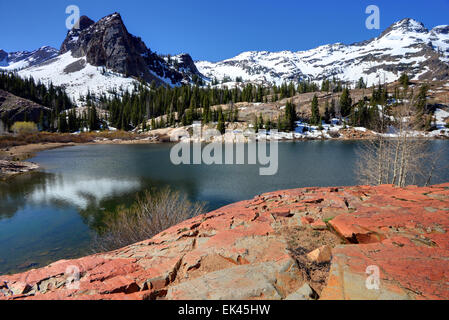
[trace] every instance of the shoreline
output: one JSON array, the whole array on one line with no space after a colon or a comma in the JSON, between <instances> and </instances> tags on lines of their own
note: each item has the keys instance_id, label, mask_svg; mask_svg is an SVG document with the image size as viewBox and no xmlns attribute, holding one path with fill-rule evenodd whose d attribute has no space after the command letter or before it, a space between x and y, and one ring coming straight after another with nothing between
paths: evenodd
<instances>
[{"instance_id":1,"label":"shoreline","mask_svg":"<svg viewBox=\"0 0 449 320\"><path fill-rule=\"evenodd\" d=\"M162 144L177 143L170 141L166 136L149 135L145 135L145 138L137 139L110 139L104 138L86 142L43 142L27 144L3 148L0 149L0 181L5 181L18 175L34 172L41 168L38 164L25 160L35 157L37 153L50 150L68 147L87 145L112 145L153 144ZM281 139L276 141L283 143L287 142L310 141L364 141L372 139L375 136L369 135L354 135L354 129L347 135L342 135L341 137L332 139L326 138L321 138ZM430 140L449 140L447 136L435 136L426 138ZM418 139L422 137L415 137Z\"/></svg>"},{"instance_id":2,"label":"shoreline","mask_svg":"<svg viewBox=\"0 0 449 320\"><path fill-rule=\"evenodd\" d=\"M106 141L94 141L82 143L77 142L57 143L44 143L46 142L29 144L0 149L0 181L5 181L22 174L35 172L42 167L38 164L27 160L34 157L39 153L44 151L68 147L87 145L112 144L151 144L164 143L162 142L156 142L148 140L108 140Z\"/></svg>"}]
</instances>

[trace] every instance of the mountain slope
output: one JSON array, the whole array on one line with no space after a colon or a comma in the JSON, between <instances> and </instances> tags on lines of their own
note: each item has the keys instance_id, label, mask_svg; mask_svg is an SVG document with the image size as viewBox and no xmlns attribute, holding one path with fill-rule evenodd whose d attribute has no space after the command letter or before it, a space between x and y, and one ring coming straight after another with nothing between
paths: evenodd
<instances>
[{"instance_id":1,"label":"mountain slope","mask_svg":"<svg viewBox=\"0 0 449 320\"><path fill-rule=\"evenodd\" d=\"M77 58L73 57L70 51L39 65L25 69L18 72L19 76L23 78L27 78L31 77L45 84L53 83L53 85L63 87L66 91L70 98L74 99L77 104L82 104L81 96L85 97L89 92L99 96L103 94L108 95L115 91L119 93L132 90L137 82L136 80L130 77L126 77L109 69L94 66L88 63L85 57Z\"/></svg>"},{"instance_id":2,"label":"mountain slope","mask_svg":"<svg viewBox=\"0 0 449 320\"><path fill-rule=\"evenodd\" d=\"M3 121L4 119L8 119L9 123L12 124L18 121L23 121L26 119L30 121L39 122L39 118L42 111L46 115L50 114L50 109L34 102L33 101L18 97L6 91L0 89L0 121Z\"/></svg>"},{"instance_id":3,"label":"mountain slope","mask_svg":"<svg viewBox=\"0 0 449 320\"><path fill-rule=\"evenodd\" d=\"M346 45L340 43L321 46L312 50L295 52L287 51L277 52L257 51L245 52L231 59L218 62L198 61L196 65L201 73L210 78L216 78L220 80L227 76L232 78L241 77L246 81L281 84L282 82L297 81L301 79L308 79L318 81L335 76L340 79L349 82L356 82L361 76L370 84L381 82L390 82L396 80L402 72L407 71L413 78L418 79L440 80L449 79L449 26L439 26L429 31L420 23L412 19L404 19L387 28L379 37L365 42Z\"/></svg>"},{"instance_id":4,"label":"mountain slope","mask_svg":"<svg viewBox=\"0 0 449 320\"><path fill-rule=\"evenodd\" d=\"M59 53L57 49L47 46L46 46L30 52L26 51L14 52L8 53L0 49L0 70L11 71L18 70L37 65L55 57Z\"/></svg>"}]
</instances>

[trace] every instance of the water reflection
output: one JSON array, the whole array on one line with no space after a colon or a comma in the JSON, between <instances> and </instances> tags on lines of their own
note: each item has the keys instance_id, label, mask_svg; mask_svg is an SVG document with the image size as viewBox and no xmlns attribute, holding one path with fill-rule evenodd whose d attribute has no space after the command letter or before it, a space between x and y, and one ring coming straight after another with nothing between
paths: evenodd
<instances>
[{"instance_id":1,"label":"water reflection","mask_svg":"<svg viewBox=\"0 0 449 320\"><path fill-rule=\"evenodd\" d=\"M81 210L85 210L89 207L98 207L101 201L106 198L116 197L124 193L138 192L141 186L139 179L117 179L104 177L98 179L94 179L87 177L66 176L62 174L40 173L32 174L18 177L17 180L2 183L0 186L0 218L11 218L15 213L26 205L47 206L53 205L59 207L75 207Z\"/></svg>"},{"instance_id":2,"label":"water reflection","mask_svg":"<svg viewBox=\"0 0 449 320\"><path fill-rule=\"evenodd\" d=\"M106 178L92 179L87 177L63 176L62 174L53 176L53 179L46 181L44 188L36 188L29 196L29 201L36 203L56 203L72 205L82 210L90 206L99 204L102 199L127 192L136 191L140 188L140 182L136 179L116 179Z\"/></svg>"}]
</instances>

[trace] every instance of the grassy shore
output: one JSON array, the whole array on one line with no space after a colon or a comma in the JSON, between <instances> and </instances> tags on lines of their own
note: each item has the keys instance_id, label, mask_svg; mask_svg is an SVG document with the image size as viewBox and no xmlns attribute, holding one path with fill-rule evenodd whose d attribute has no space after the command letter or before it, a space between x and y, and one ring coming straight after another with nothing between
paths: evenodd
<instances>
[{"instance_id":1,"label":"grassy shore","mask_svg":"<svg viewBox=\"0 0 449 320\"><path fill-rule=\"evenodd\" d=\"M106 131L104 132L95 132L75 134L71 134L49 133L45 132L16 135L10 135L0 136L0 159L14 161L23 161L33 156L38 152L50 149L81 144L98 143L116 143L120 142L135 143L143 140L145 136L123 131ZM155 142L152 140L145 140L146 143Z\"/></svg>"}]
</instances>

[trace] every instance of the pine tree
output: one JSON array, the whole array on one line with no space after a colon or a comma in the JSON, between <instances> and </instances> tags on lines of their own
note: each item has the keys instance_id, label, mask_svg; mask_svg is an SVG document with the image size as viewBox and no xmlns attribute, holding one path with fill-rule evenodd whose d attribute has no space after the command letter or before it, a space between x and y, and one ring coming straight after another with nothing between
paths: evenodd
<instances>
[{"instance_id":1,"label":"pine tree","mask_svg":"<svg viewBox=\"0 0 449 320\"><path fill-rule=\"evenodd\" d=\"M367 86L365 82L364 81L363 77L361 77L358 81L357 85L356 86L357 89L366 89Z\"/></svg>"},{"instance_id":2,"label":"pine tree","mask_svg":"<svg viewBox=\"0 0 449 320\"><path fill-rule=\"evenodd\" d=\"M90 131L92 131L99 130L100 126L100 122L98 116L95 106L88 108L88 127ZM123 129L127 130L128 125L124 124L127 123L123 121L124 128Z\"/></svg>"},{"instance_id":3,"label":"pine tree","mask_svg":"<svg viewBox=\"0 0 449 320\"><path fill-rule=\"evenodd\" d=\"M68 132L68 127L66 118L66 114L65 113L61 113L59 116L58 121L58 130L60 133L64 133Z\"/></svg>"},{"instance_id":4,"label":"pine tree","mask_svg":"<svg viewBox=\"0 0 449 320\"><path fill-rule=\"evenodd\" d=\"M39 130L43 131L44 129L45 124L44 121L44 114L43 110L41 110L39 118Z\"/></svg>"},{"instance_id":5,"label":"pine tree","mask_svg":"<svg viewBox=\"0 0 449 320\"><path fill-rule=\"evenodd\" d=\"M408 73L403 73L399 79L399 83L402 85L405 90L407 90L410 82L409 77L407 74Z\"/></svg>"},{"instance_id":6,"label":"pine tree","mask_svg":"<svg viewBox=\"0 0 449 320\"><path fill-rule=\"evenodd\" d=\"M290 101L289 100L286 104L285 110L285 114L284 118L285 122L285 128L283 128L287 131L294 131L295 127L295 123L297 119L296 108L292 102Z\"/></svg>"},{"instance_id":7,"label":"pine tree","mask_svg":"<svg viewBox=\"0 0 449 320\"><path fill-rule=\"evenodd\" d=\"M320 123L320 114L317 95L314 95L311 105L311 115L310 124L313 125L319 125Z\"/></svg>"},{"instance_id":8,"label":"pine tree","mask_svg":"<svg viewBox=\"0 0 449 320\"><path fill-rule=\"evenodd\" d=\"M151 130L155 130L156 128L156 123L154 118L152 118L151 121Z\"/></svg>"},{"instance_id":9,"label":"pine tree","mask_svg":"<svg viewBox=\"0 0 449 320\"><path fill-rule=\"evenodd\" d=\"M330 115L331 119L335 118L336 116L336 103L334 99L332 99L331 102L330 111Z\"/></svg>"},{"instance_id":10,"label":"pine tree","mask_svg":"<svg viewBox=\"0 0 449 320\"><path fill-rule=\"evenodd\" d=\"M322 119L320 115L319 121L318 130L322 131L324 128L322 124Z\"/></svg>"},{"instance_id":11,"label":"pine tree","mask_svg":"<svg viewBox=\"0 0 449 320\"><path fill-rule=\"evenodd\" d=\"M348 88L344 88L340 98L340 102L341 112L342 116L345 117L349 115L351 111L352 105L352 99L350 95L350 92Z\"/></svg>"},{"instance_id":12,"label":"pine tree","mask_svg":"<svg viewBox=\"0 0 449 320\"><path fill-rule=\"evenodd\" d=\"M259 130L264 129L265 123L264 125L264 120L262 114L259 115L258 128Z\"/></svg>"},{"instance_id":13,"label":"pine tree","mask_svg":"<svg viewBox=\"0 0 449 320\"><path fill-rule=\"evenodd\" d=\"M217 130L222 134L226 133L225 132L225 123L223 113L221 107L218 111L218 119Z\"/></svg>"},{"instance_id":14,"label":"pine tree","mask_svg":"<svg viewBox=\"0 0 449 320\"><path fill-rule=\"evenodd\" d=\"M325 108L324 119L323 119L326 124L330 123L331 116L329 107L329 103L326 99L325 106Z\"/></svg>"},{"instance_id":15,"label":"pine tree","mask_svg":"<svg viewBox=\"0 0 449 320\"><path fill-rule=\"evenodd\" d=\"M425 116L427 112L427 100L428 86L425 84L420 87L420 88L416 101L416 119L415 121L417 126L422 129L422 128L431 127L431 124L430 126L427 120L426 122Z\"/></svg>"}]
</instances>

